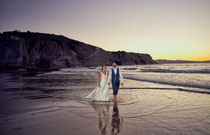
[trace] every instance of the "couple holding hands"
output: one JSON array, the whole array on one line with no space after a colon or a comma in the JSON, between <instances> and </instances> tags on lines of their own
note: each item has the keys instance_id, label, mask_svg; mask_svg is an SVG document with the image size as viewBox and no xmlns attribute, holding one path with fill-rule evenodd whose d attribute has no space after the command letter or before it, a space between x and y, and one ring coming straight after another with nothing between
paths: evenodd
<instances>
[{"instance_id":1,"label":"couple holding hands","mask_svg":"<svg viewBox=\"0 0 210 135\"><path fill-rule=\"evenodd\" d=\"M112 62L112 67L109 72L109 75L107 75L106 70L106 66L102 66L102 69L100 73L99 74L99 83L95 89L88 95L85 98L89 99L89 101L109 101L109 93L108 89L109 89L108 85L110 85L110 81L111 82L113 90L114 102L117 102L117 96L120 84L123 85L123 77L121 71L117 66L117 64L116 62Z\"/></svg>"}]
</instances>

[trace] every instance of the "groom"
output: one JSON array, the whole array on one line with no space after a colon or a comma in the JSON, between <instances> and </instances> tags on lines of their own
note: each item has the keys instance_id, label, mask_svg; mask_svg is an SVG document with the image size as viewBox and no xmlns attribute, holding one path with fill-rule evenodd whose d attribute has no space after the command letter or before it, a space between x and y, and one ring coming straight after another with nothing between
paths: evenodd
<instances>
[{"instance_id":1,"label":"groom","mask_svg":"<svg viewBox=\"0 0 210 135\"><path fill-rule=\"evenodd\" d=\"M118 66L117 65L116 62L112 62L112 64L113 68L111 68L109 73L108 80L108 85L110 85L110 79L111 81L113 90L114 102L118 101L117 100L116 97L118 93L118 90L121 82L121 85L123 85L123 77L120 69L116 67Z\"/></svg>"}]
</instances>

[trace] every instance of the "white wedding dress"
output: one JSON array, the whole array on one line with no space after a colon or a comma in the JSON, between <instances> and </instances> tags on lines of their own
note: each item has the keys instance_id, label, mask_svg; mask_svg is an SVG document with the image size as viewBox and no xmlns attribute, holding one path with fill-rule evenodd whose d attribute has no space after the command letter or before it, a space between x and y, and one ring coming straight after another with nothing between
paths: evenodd
<instances>
[{"instance_id":1,"label":"white wedding dress","mask_svg":"<svg viewBox=\"0 0 210 135\"><path fill-rule=\"evenodd\" d=\"M101 71L101 75L100 88L98 84L97 86L90 94L85 97L86 98L90 101L109 101L109 93L108 91L109 87L108 89L107 75L106 75L102 72Z\"/></svg>"}]
</instances>

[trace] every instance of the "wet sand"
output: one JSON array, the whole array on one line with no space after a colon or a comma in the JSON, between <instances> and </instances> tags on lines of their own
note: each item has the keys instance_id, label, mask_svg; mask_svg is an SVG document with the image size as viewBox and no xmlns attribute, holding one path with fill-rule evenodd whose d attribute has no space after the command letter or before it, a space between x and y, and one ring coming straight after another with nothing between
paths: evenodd
<instances>
[{"instance_id":1,"label":"wet sand","mask_svg":"<svg viewBox=\"0 0 210 135\"><path fill-rule=\"evenodd\" d=\"M65 134L73 135L95 134L96 135L104 134L111 135L113 134L128 135L206 135L210 134L210 96L209 94L184 91L180 91L179 87L149 82L144 82L135 80L125 79L124 84L119 91L118 99L118 103L114 105L112 94L112 90L110 86L110 102L89 102L81 99L86 95L97 85L97 76L95 73L77 72L64 72L57 71L50 73L24 76L19 74L9 73L0 73L0 84L1 88L0 93L1 98L0 99L0 135L67 135Z\"/></svg>"}]
</instances>

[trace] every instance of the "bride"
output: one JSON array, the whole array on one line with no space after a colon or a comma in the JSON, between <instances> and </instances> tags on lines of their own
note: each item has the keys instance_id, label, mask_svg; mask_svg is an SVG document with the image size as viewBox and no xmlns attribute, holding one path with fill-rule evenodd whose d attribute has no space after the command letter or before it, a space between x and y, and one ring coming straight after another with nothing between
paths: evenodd
<instances>
[{"instance_id":1,"label":"bride","mask_svg":"<svg viewBox=\"0 0 210 135\"><path fill-rule=\"evenodd\" d=\"M108 83L107 81L108 77L106 71L106 66L102 66L102 69L100 73L99 74L99 82L97 86L90 94L85 97L86 98L90 99L88 100L91 101L109 101L109 96L108 87Z\"/></svg>"}]
</instances>

